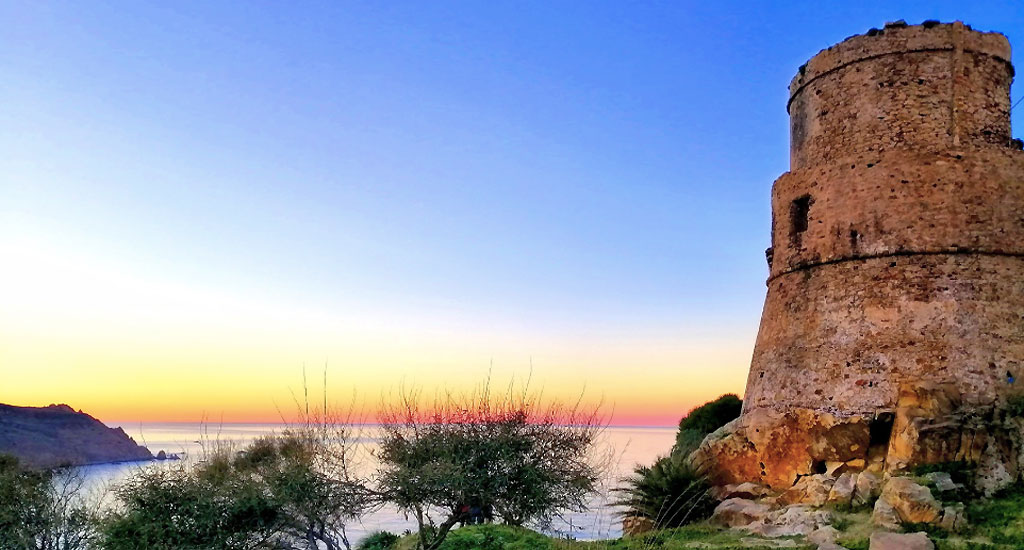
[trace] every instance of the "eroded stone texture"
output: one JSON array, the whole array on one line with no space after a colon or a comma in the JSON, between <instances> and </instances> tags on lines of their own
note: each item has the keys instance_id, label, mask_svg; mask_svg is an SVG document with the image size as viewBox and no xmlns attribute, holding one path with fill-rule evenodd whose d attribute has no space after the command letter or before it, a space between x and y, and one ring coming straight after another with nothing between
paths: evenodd
<instances>
[{"instance_id":1,"label":"eroded stone texture","mask_svg":"<svg viewBox=\"0 0 1024 550\"><path fill-rule=\"evenodd\" d=\"M869 545L869 550L934 550L935 546L929 539L926 533L922 532L909 534L897 533L876 532L871 534Z\"/></svg>"},{"instance_id":2,"label":"eroded stone texture","mask_svg":"<svg viewBox=\"0 0 1024 550\"><path fill-rule=\"evenodd\" d=\"M1005 145L1009 140L1009 89L1013 73L1010 64L1010 45L1002 34L976 32L961 23L943 25L887 28L874 34L852 37L818 54L802 67L791 83L788 110L791 117L791 161L793 169L830 162L851 153L874 152L898 148L934 150L961 145Z\"/></svg>"},{"instance_id":3,"label":"eroded stone texture","mask_svg":"<svg viewBox=\"0 0 1024 550\"><path fill-rule=\"evenodd\" d=\"M1001 414L1007 399L1024 393L1024 298L1024 152L1010 140L1009 89L1013 74L1006 37L957 24L895 26L849 39L816 55L791 83L791 170L775 181L768 289L740 418L707 438L692 458L718 483L758 482L784 492L806 476L902 472L923 464L960 460L978 464L986 481L995 488L1020 475L1021 431ZM854 501L868 505L875 489L854 487Z\"/></svg>"}]
</instances>

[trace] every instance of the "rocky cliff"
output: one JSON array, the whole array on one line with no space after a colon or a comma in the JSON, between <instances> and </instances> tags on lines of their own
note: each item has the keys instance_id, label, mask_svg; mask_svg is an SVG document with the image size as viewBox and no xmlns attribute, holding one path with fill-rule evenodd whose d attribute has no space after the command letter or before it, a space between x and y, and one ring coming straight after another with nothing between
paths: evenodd
<instances>
[{"instance_id":1,"label":"rocky cliff","mask_svg":"<svg viewBox=\"0 0 1024 550\"><path fill-rule=\"evenodd\" d=\"M14 454L26 465L40 468L135 460L148 460L154 458L149 450L139 445L120 428L110 428L89 415L63 404L44 407L22 407L0 404L0 453Z\"/></svg>"}]
</instances>

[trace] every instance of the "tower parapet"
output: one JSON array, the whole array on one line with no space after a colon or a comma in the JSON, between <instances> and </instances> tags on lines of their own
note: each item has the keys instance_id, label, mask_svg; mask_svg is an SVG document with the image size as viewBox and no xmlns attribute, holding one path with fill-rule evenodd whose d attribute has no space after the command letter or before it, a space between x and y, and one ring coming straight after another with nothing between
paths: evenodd
<instances>
[{"instance_id":1,"label":"tower parapet","mask_svg":"<svg viewBox=\"0 0 1024 550\"><path fill-rule=\"evenodd\" d=\"M791 168L796 169L901 148L930 151L962 147L1007 146L1010 139L1009 90L1013 77L1009 42L1003 34L978 32L959 22L910 26L894 24L846 40L817 54L799 71L790 84L790 97L787 108L791 118Z\"/></svg>"}]
</instances>

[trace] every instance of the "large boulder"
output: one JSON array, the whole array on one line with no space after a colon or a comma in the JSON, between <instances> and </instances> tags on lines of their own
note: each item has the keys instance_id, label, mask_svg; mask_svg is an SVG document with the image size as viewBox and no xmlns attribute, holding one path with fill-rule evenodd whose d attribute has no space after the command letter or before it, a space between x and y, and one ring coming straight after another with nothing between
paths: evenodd
<instances>
[{"instance_id":1,"label":"large boulder","mask_svg":"<svg viewBox=\"0 0 1024 550\"><path fill-rule=\"evenodd\" d=\"M929 488L914 482L911 478L899 477L893 477L888 480L882 491L882 498L892 506L903 523L938 523L942 513L942 508L940 504L933 496Z\"/></svg>"},{"instance_id":2,"label":"large boulder","mask_svg":"<svg viewBox=\"0 0 1024 550\"><path fill-rule=\"evenodd\" d=\"M921 465L963 461L976 467L976 487L988 495L1008 485L1024 471L1024 419L1008 414L993 396L961 394L954 385L915 381L900 384L892 409L879 410L869 414L839 414L832 411L806 408L777 409L761 407L746 411L738 418L709 435L690 456L691 463L716 486L738 485L750 482L788 493L780 502L807 502L811 496L791 490L797 482L808 476L824 474L837 478L846 473L855 474L870 472L881 475L903 475ZM871 477L858 476L851 499L854 505L868 505L878 496ZM845 481L834 496L845 500ZM736 494L742 496L757 497L754 493ZM937 489L947 489L937 482Z\"/></svg>"},{"instance_id":3,"label":"large boulder","mask_svg":"<svg viewBox=\"0 0 1024 550\"><path fill-rule=\"evenodd\" d=\"M803 504L819 507L826 503L836 480L824 474L819 474L810 476L801 477L795 485L781 494L777 501L780 505Z\"/></svg>"},{"instance_id":4,"label":"large boulder","mask_svg":"<svg viewBox=\"0 0 1024 550\"><path fill-rule=\"evenodd\" d=\"M967 525L966 519L964 513L965 507L963 503L957 503L945 507L940 521L939 526L949 532L961 532Z\"/></svg>"},{"instance_id":5,"label":"large boulder","mask_svg":"<svg viewBox=\"0 0 1024 550\"><path fill-rule=\"evenodd\" d=\"M871 472L862 472L857 476L853 499L853 504L857 506L865 506L870 505L879 496L881 489L881 481L878 476Z\"/></svg>"},{"instance_id":6,"label":"large boulder","mask_svg":"<svg viewBox=\"0 0 1024 550\"><path fill-rule=\"evenodd\" d=\"M841 474L832 486L827 498L827 502L833 504L847 505L851 503L856 486L857 479L860 475L848 472Z\"/></svg>"},{"instance_id":7,"label":"large boulder","mask_svg":"<svg viewBox=\"0 0 1024 550\"><path fill-rule=\"evenodd\" d=\"M879 532L875 532L870 536L869 550L934 550L935 546L929 539L925 533L921 532L911 534Z\"/></svg>"},{"instance_id":8,"label":"large boulder","mask_svg":"<svg viewBox=\"0 0 1024 550\"><path fill-rule=\"evenodd\" d=\"M840 531L830 525L826 525L815 530L806 536L809 542L816 544L834 543L840 534Z\"/></svg>"},{"instance_id":9,"label":"large boulder","mask_svg":"<svg viewBox=\"0 0 1024 550\"><path fill-rule=\"evenodd\" d=\"M709 435L690 457L700 473L706 474L714 485L737 484L752 480L778 490L789 488L802 476L826 473L830 467L837 472L844 464L864 465L870 439L869 420L861 416L840 417L827 412L808 409L792 409L784 412L766 408L759 408L748 412ZM791 449L806 449L807 453L793 453Z\"/></svg>"},{"instance_id":10,"label":"large boulder","mask_svg":"<svg viewBox=\"0 0 1024 550\"><path fill-rule=\"evenodd\" d=\"M757 499L769 495L772 491L765 486L755 483L749 482L745 482L740 484L731 484L720 487L715 487L713 490L715 498L719 500L724 500L732 498L753 499Z\"/></svg>"},{"instance_id":11,"label":"large boulder","mask_svg":"<svg viewBox=\"0 0 1024 550\"><path fill-rule=\"evenodd\" d=\"M828 525L832 520L832 514L825 510L817 510L805 505L792 505L769 513L763 520L749 524L744 528L752 533L767 537L780 537L800 535L808 535Z\"/></svg>"},{"instance_id":12,"label":"large boulder","mask_svg":"<svg viewBox=\"0 0 1024 550\"><path fill-rule=\"evenodd\" d=\"M871 517L871 522L876 526L893 531L899 530L901 525L899 516L893 507L884 497L880 497L875 502Z\"/></svg>"},{"instance_id":13,"label":"large boulder","mask_svg":"<svg viewBox=\"0 0 1024 550\"><path fill-rule=\"evenodd\" d=\"M744 527L752 523L763 521L771 510L770 506L746 499L732 498L721 502L715 509L709 521L713 524L728 527Z\"/></svg>"}]
</instances>

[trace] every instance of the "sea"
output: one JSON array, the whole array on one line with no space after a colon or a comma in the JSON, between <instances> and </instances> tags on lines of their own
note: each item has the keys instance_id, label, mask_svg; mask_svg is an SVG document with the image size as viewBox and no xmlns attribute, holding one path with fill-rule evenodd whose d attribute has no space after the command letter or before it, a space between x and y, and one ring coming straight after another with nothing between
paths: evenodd
<instances>
[{"instance_id":1,"label":"sea","mask_svg":"<svg viewBox=\"0 0 1024 550\"><path fill-rule=\"evenodd\" d=\"M286 426L279 424L227 424L215 425L195 423L143 423L134 425L120 424L125 432L156 455L159 451L178 456L179 460L133 462L91 465L80 468L84 498L91 499L98 507L114 503L116 487L134 474L149 468L174 468L201 460L205 452L218 445L227 445L239 449L260 436L281 432ZM639 464L649 465L670 451L675 437L676 427L635 427L613 426L605 429L595 450L595 459L607 465L599 491L591 497L586 512L572 512L548 526L532 526L552 536L578 540L614 539L621 536L621 509L612 503L617 498L612 490ZM346 526L349 537L354 544L373 532L384 530L399 534L415 529L415 521L395 508L383 507ZM356 463L366 474L377 468L372 452L376 445L375 425L359 425L351 428L357 442Z\"/></svg>"}]
</instances>

